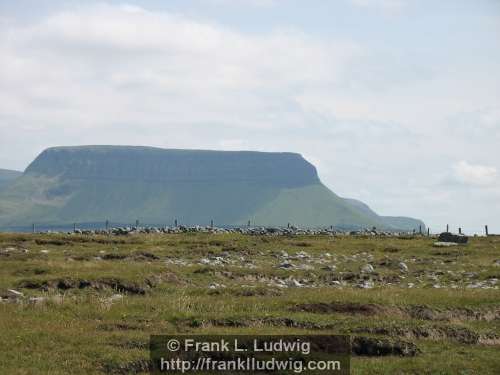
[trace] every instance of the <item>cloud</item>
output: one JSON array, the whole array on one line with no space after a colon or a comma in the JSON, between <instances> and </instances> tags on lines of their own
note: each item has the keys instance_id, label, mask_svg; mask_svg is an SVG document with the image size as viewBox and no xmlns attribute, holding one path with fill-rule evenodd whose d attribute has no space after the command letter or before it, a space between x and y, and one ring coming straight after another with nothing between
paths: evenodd
<instances>
[{"instance_id":1,"label":"cloud","mask_svg":"<svg viewBox=\"0 0 500 375\"><path fill-rule=\"evenodd\" d=\"M281 1L238 0L230 13L251 6L266 6L266 27L238 28L222 12L192 13L192 4L177 6L176 11L153 11L134 5L90 4L54 8L46 15L0 21L0 167L23 168L43 149L49 146L83 144L129 144L179 148L238 149L299 152L317 165L322 180L339 195L365 199L380 214L411 215L440 222L442 216L457 217L468 211L470 222L492 222L497 219L482 218L481 213L500 203L497 170L500 160L496 151L500 134L498 52L486 43L491 34L481 33L482 26L459 19L434 24L427 11L403 22L385 22L375 13L405 8L405 1L353 1L367 12L345 12L346 21L331 29L331 24L307 25L306 19L316 11L344 11L334 1L316 9L312 4L298 23L291 6L283 13ZM431 40L418 31L420 25L437 36ZM222 6L230 0L195 0ZM470 39L459 39L456 28L470 35ZM462 159L492 166L475 165L455 162ZM454 178L450 184L440 184L444 175ZM360 16L363 23L354 30L344 25L360 25ZM457 209L453 203L457 201L466 202ZM483 200L472 204L477 194ZM472 47L475 53L463 54Z\"/></svg>"},{"instance_id":2,"label":"cloud","mask_svg":"<svg viewBox=\"0 0 500 375\"><path fill-rule=\"evenodd\" d=\"M318 40L296 30L277 30L264 35L245 34L208 22L201 22L176 14L165 12L154 13L138 7L124 6L98 5L58 12L28 27L7 28L0 37L1 60L0 65L0 84L2 88L0 113L10 118L52 127L63 123L97 128L113 122L164 123L166 127L185 122L228 123L238 126L251 122L260 127L273 126L273 121L268 120L266 112L279 112L293 104L295 93L317 86L333 85L341 77L343 70L357 54L358 46L350 41Z\"/></svg>"},{"instance_id":3,"label":"cloud","mask_svg":"<svg viewBox=\"0 0 500 375\"><path fill-rule=\"evenodd\" d=\"M498 182L497 178L498 176L496 167L475 164L471 164L466 161L462 160L453 166L454 175L458 181L464 184L475 186L490 186Z\"/></svg>"}]
</instances>

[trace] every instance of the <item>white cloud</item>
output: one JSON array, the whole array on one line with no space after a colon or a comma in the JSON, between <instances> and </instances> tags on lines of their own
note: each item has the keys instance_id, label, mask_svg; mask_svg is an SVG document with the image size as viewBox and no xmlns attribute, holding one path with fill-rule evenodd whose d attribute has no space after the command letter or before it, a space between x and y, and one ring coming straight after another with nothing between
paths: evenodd
<instances>
[{"instance_id":1,"label":"white cloud","mask_svg":"<svg viewBox=\"0 0 500 375\"><path fill-rule=\"evenodd\" d=\"M498 182L497 178L498 176L496 167L475 164L471 164L466 161L462 160L454 165L453 168L454 174L457 179L464 184L480 186L490 186Z\"/></svg>"},{"instance_id":2,"label":"white cloud","mask_svg":"<svg viewBox=\"0 0 500 375\"><path fill-rule=\"evenodd\" d=\"M323 41L314 39L298 31L283 30L261 35L243 34L214 24L196 21L176 14L151 12L137 7L98 5L57 13L30 27L8 28L0 38L1 59L0 66L0 84L2 88L0 113L4 116L36 122L41 126L46 123L53 127L56 123L100 127L104 123L127 121L140 123L161 122L167 124L199 121L239 125L252 122L261 127L275 126L266 118L268 112L280 111L292 103L295 92L319 85L333 85L341 76L344 68L357 53L358 47L350 41Z\"/></svg>"},{"instance_id":3,"label":"white cloud","mask_svg":"<svg viewBox=\"0 0 500 375\"><path fill-rule=\"evenodd\" d=\"M488 54L472 53L462 58L451 58L450 51L461 56L470 45L464 40L454 51L445 34L437 32L425 15L421 22L429 26L426 32L435 34L445 58L432 52L426 34L414 33L414 25L370 20L372 12L352 12L367 22L352 32L327 25L332 34L319 32L326 25L279 28L265 27L252 32L178 12L152 11L133 5L88 5L58 9L48 15L17 23L12 19L0 23L0 167L22 168L47 146L82 144L130 144L180 148L241 149L300 152L317 165L322 180L340 195L367 199L367 203L382 214L408 215L440 221L444 215L451 217L462 215L463 206L453 211L455 201L473 202L466 194L480 190L483 201L466 206L471 222L494 221L481 218L481 211L499 201L496 168L459 163L450 169L458 159L474 160L498 166L500 161L497 149L500 125L498 108L500 79L493 49L487 48ZM357 5L377 11L404 7L405 2L357 0ZM274 5L265 12L280 12L278 1L239 0L237 4ZM439 184L447 170L453 174L455 186ZM371 27L376 27L374 39L366 37ZM377 42L379 29L384 34L383 45ZM230 0L203 0L220 4ZM461 30L469 24L456 22Z\"/></svg>"}]
</instances>

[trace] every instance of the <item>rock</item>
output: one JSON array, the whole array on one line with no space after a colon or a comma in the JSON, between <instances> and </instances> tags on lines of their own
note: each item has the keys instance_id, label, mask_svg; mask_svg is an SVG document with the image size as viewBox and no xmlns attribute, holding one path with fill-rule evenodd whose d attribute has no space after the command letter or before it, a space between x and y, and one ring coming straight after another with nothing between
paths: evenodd
<instances>
[{"instance_id":1,"label":"rock","mask_svg":"<svg viewBox=\"0 0 500 375\"><path fill-rule=\"evenodd\" d=\"M289 262L289 261L285 261L281 263L278 267L284 269L288 269L295 268L295 265Z\"/></svg>"},{"instance_id":2,"label":"rock","mask_svg":"<svg viewBox=\"0 0 500 375\"><path fill-rule=\"evenodd\" d=\"M301 251L296 254L297 259L298 258L301 259L305 258L309 258L310 256L307 252L303 251Z\"/></svg>"},{"instance_id":3,"label":"rock","mask_svg":"<svg viewBox=\"0 0 500 375\"><path fill-rule=\"evenodd\" d=\"M453 234L449 232L444 232L440 234L438 238L438 242L444 242L459 243L464 244L468 242L468 237L464 235L460 234Z\"/></svg>"},{"instance_id":4,"label":"rock","mask_svg":"<svg viewBox=\"0 0 500 375\"><path fill-rule=\"evenodd\" d=\"M213 284L210 284L208 288L211 289L215 289L223 288L227 287L223 284L215 283L211 283Z\"/></svg>"},{"instance_id":5,"label":"rock","mask_svg":"<svg viewBox=\"0 0 500 375\"><path fill-rule=\"evenodd\" d=\"M436 242L432 245L435 247L446 247L457 246L458 244L454 242Z\"/></svg>"},{"instance_id":6,"label":"rock","mask_svg":"<svg viewBox=\"0 0 500 375\"><path fill-rule=\"evenodd\" d=\"M364 273L372 273L374 272L374 268L371 264L367 264L365 265L361 268L361 272Z\"/></svg>"},{"instance_id":7,"label":"rock","mask_svg":"<svg viewBox=\"0 0 500 375\"><path fill-rule=\"evenodd\" d=\"M369 280L363 280L362 283L358 284L358 287L364 289L370 289L374 287L374 285L373 281Z\"/></svg>"},{"instance_id":8,"label":"rock","mask_svg":"<svg viewBox=\"0 0 500 375\"><path fill-rule=\"evenodd\" d=\"M399 265L399 270L400 268L401 272L406 272L404 273L408 272L408 267L404 262L400 262Z\"/></svg>"},{"instance_id":9,"label":"rock","mask_svg":"<svg viewBox=\"0 0 500 375\"><path fill-rule=\"evenodd\" d=\"M9 289L7 291L7 296L10 298L15 298L13 299L21 298L25 295L17 290Z\"/></svg>"},{"instance_id":10,"label":"rock","mask_svg":"<svg viewBox=\"0 0 500 375\"><path fill-rule=\"evenodd\" d=\"M116 294L112 295L109 299L110 302L117 302L123 300L124 296L121 294Z\"/></svg>"},{"instance_id":11,"label":"rock","mask_svg":"<svg viewBox=\"0 0 500 375\"><path fill-rule=\"evenodd\" d=\"M295 279L292 279L287 282L287 284L288 286L293 287L303 287L304 285Z\"/></svg>"}]
</instances>

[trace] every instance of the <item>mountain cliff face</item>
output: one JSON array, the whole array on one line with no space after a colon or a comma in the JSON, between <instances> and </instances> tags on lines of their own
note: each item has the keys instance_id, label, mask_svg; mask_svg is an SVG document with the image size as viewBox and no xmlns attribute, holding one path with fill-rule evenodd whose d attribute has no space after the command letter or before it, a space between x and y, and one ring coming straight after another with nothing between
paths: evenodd
<instances>
[{"instance_id":1,"label":"mountain cliff face","mask_svg":"<svg viewBox=\"0 0 500 375\"><path fill-rule=\"evenodd\" d=\"M47 149L28 166L25 173L33 175L56 176L66 179L127 181L138 180L146 182L170 184L183 183L194 184L192 183L220 184L226 182L243 182L268 186L285 187L298 187L320 182L315 168L298 154L290 153L282 153L182 150L169 150L147 147L97 146L82 147L62 147Z\"/></svg>"},{"instance_id":2,"label":"mountain cliff face","mask_svg":"<svg viewBox=\"0 0 500 375\"><path fill-rule=\"evenodd\" d=\"M0 226L40 224L67 224L75 222L102 222L106 220L127 224L138 219L143 223L158 224L171 224L174 219L185 225L206 225L212 220L218 225L244 225L250 220L253 225L283 225L290 224L311 227L335 225L350 228L373 226L392 229L418 229L420 222L407 218L399 228L399 223L386 221L372 211L336 195L324 186L319 179L315 167L297 153L238 152L226 151L170 150L147 147L107 146L52 147L41 153L28 167L23 175L15 180L0 192Z\"/></svg>"}]
</instances>

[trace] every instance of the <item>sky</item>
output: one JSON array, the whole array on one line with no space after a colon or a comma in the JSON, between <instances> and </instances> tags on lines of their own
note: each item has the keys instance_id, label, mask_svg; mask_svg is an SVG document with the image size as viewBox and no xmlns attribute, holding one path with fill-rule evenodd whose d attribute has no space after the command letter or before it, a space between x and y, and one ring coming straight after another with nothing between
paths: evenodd
<instances>
[{"instance_id":1,"label":"sky","mask_svg":"<svg viewBox=\"0 0 500 375\"><path fill-rule=\"evenodd\" d=\"M108 144L143 145L172 148L298 152L317 167L321 180L338 195L362 200L381 215L406 215L424 220L433 232L461 227L467 233L481 233L487 223L491 232L500 233L500 0L196 0L92 1L0 0L0 168L23 170L44 148L61 145Z\"/></svg>"}]
</instances>

